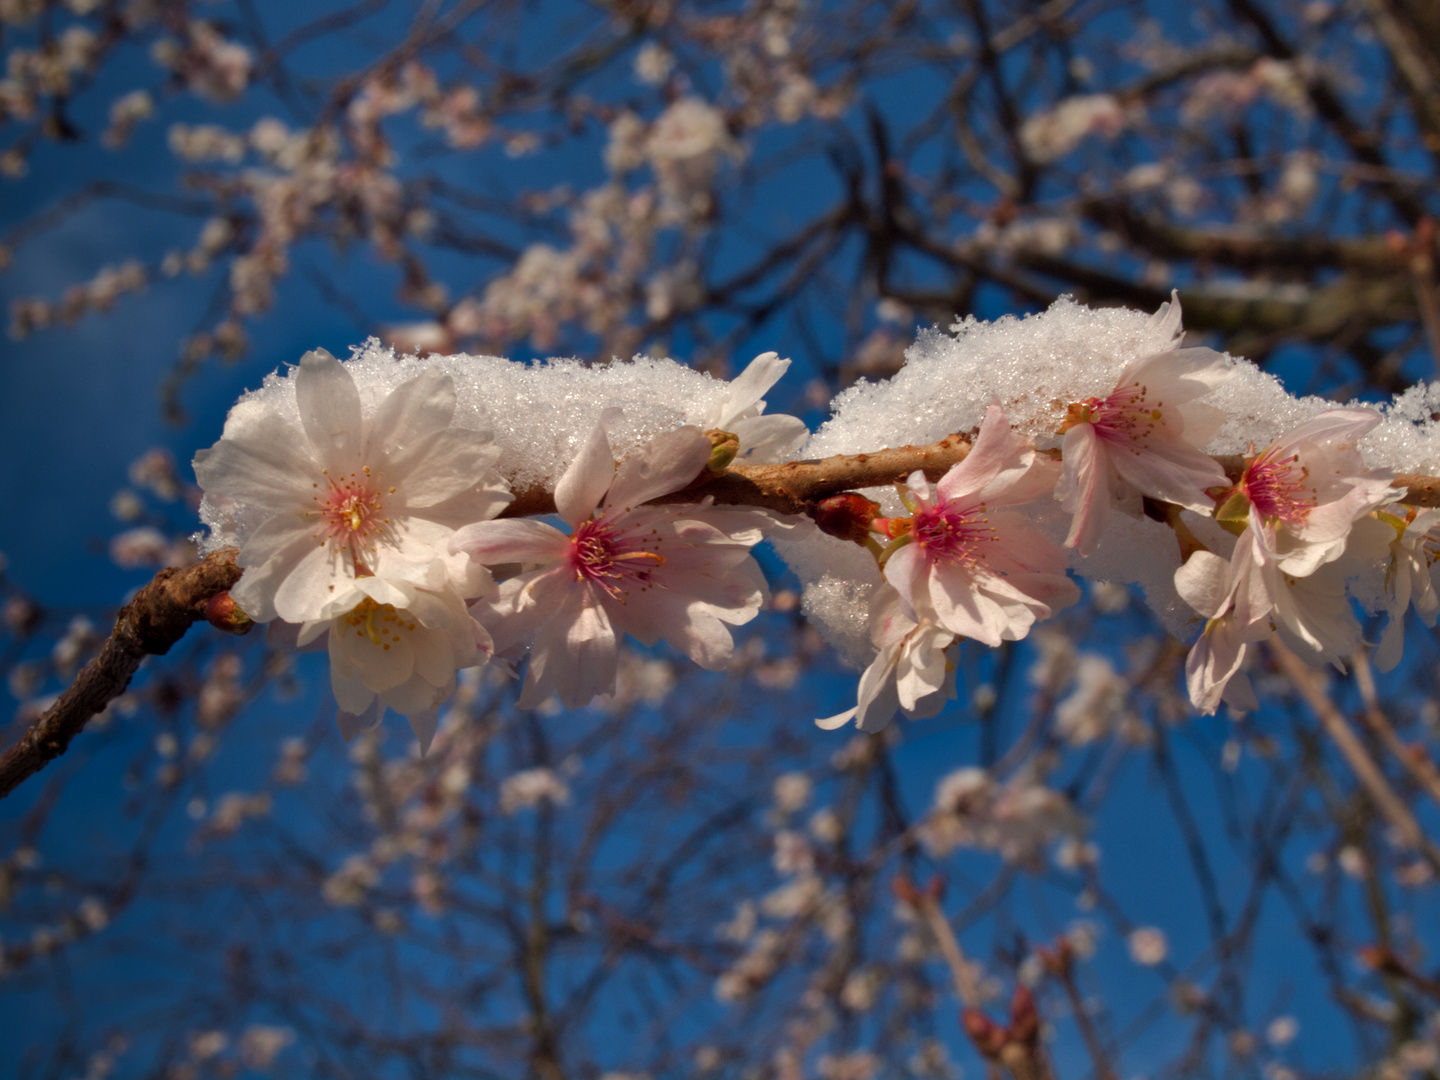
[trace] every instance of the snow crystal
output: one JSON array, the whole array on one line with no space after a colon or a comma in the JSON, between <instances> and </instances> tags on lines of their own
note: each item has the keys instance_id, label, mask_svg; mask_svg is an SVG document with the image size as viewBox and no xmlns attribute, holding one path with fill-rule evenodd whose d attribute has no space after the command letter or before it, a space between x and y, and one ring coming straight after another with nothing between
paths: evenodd
<instances>
[{"instance_id":1,"label":"snow crystal","mask_svg":"<svg viewBox=\"0 0 1440 1080\"><path fill-rule=\"evenodd\" d=\"M1118 308L1092 310L1064 296L1041 314L982 322L970 317L953 325L949 331L923 330L896 376L881 382L861 381L832 402L833 415L796 456L812 459L936 441L952 433L976 431L988 404L999 402L1011 423L1047 450L1059 446L1057 432L1069 403L1108 393L1128 364L1174 346L1177 324L1165 306L1154 315ZM860 549L820 534L779 548L805 586L804 609L822 634L852 662L865 664L874 654L863 627L863 609L879 576L858 571ZM1176 593L1172 577L1181 557L1174 533L1162 523L1115 514L1095 554L1086 560L1071 552L1071 568L1088 578L1141 586L1149 605L1171 633L1184 637L1193 629L1194 614ZM1243 454L1270 444L1294 427L1339 403L1315 396L1291 397L1276 377L1243 360L1231 358L1232 376L1203 400L1225 411L1228 419L1204 451L1217 455ZM1440 433L1431 417L1440 412L1440 387L1420 384L1381 409L1386 418L1359 445L1367 465L1401 472L1440 473ZM1055 504L1042 502L1026 509L1034 524L1059 545L1068 522ZM889 514L904 513L893 490L869 489ZM1211 532L1192 515L1185 515L1195 529Z\"/></svg>"},{"instance_id":2,"label":"snow crystal","mask_svg":"<svg viewBox=\"0 0 1440 1080\"><path fill-rule=\"evenodd\" d=\"M970 317L945 330L926 329L906 352L905 366L881 383L863 380L835 398L830 419L792 456L807 459L929 443L957 432L974 432L990 403L1002 404L1011 423L1045 450L1055 449L1068 403L1108 394L1127 365L1177 345L1178 313L1166 306L1154 315L1120 308L1090 309L1066 297L1041 314L982 322ZM399 356L373 339L354 351L347 368L354 377L367 415L401 383L434 366L454 377L457 392L456 427L492 431L502 451L497 467L513 488L552 487L606 408L620 407L624 417L609 428L610 441L621 458L680 423L705 423L724 404L729 384L667 359L644 357L594 367L565 358L526 365L491 356ZM861 547L822 534L812 526L774 538L775 547L804 584L803 610L826 639L851 663L863 667L873 656L867 617L870 593L882 580L872 557ZM1114 514L1096 554L1085 560L1071 553L1071 568L1089 579L1140 585L1151 608L1171 632L1186 637L1195 619L1172 585L1181 555L1173 532L1161 523ZM1204 400L1228 414L1206 453L1244 454L1266 445L1337 402L1289 395L1277 379L1247 361L1230 359L1233 375ZM1384 419L1359 445L1368 466L1440 475L1440 386L1421 383L1382 407ZM234 407L233 415L264 408L299 423L292 366L270 375ZM207 498L201 516L211 531L206 550L233 543L254 526L242 508L215 505ZM1033 524L1059 545L1069 522L1056 503L1044 499L1027 509ZM904 512L893 489L869 490L890 515ZM1186 522L1207 536L1221 530L1189 513Z\"/></svg>"},{"instance_id":3,"label":"snow crystal","mask_svg":"<svg viewBox=\"0 0 1440 1080\"><path fill-rule=\"evenodd\" d=\"M354 350L346 368L355 381L367 418L396 387L434 366L453 377L458 398L452 426L492 433L502 452L496 467L516 491L536 486L552 489L606 409L619 406L624 415L606 428L612 447L622 459L662 433L687 423L703 424L724 403L730 384L667 359L640 356L631 361L591 367L571 358L526 364L492 356L404 356L372 339ZM230 414L234 418L254 409L272 412L299 426L299 414L294 381L299 366L290 365L266 376L260 388L243 395ZM219 505L207 497L200 514L211 535L203 540L205 552L236 543L263 520L264 512Z\"/></svg>"}]
</instances>

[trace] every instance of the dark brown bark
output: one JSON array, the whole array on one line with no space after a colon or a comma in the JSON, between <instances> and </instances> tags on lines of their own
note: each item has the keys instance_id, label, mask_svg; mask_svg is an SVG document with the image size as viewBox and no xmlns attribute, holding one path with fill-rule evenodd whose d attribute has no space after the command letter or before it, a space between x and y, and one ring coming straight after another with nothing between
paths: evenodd
<instances>
[{"instance_id":1,"label":"dark brown bark","mask_svg":"<svg viewBox=\"0 0 1440 1080\"><path fill-rule=\"evenodd\" d=\"M0 798L61 754L89 721L124 691L146 655L164 655L182 637L194 621L205 618L205 604L228 589L241 577L233 549L223 549L188 567L162 569L119 613L113 631L97 655L85 664L73 684L30 726L23 736L0 757Z\"/></svg>"}]
</instances>

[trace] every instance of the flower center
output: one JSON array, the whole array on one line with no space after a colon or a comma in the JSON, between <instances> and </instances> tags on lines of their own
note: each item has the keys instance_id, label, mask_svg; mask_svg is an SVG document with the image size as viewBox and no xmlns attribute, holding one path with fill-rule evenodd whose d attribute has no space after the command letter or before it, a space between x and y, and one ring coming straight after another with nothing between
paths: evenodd
<instances>
[{"instance_id":1,"label":"flower center","mask_svg":"<svg viewBox=\"0 0 1440 1080\"><path fill-rule=\"evenodd\" d=\"M388 604L378 604L368 597L341 618L344 625L337 630L343 638L353 629L357 636L364 636L373 644L387 651L401 640L400 631L416 631L417 622Z\"/></svg>"},{"instance_id":2,"label":"flower center","mask_svg":"<svg viewBox=\"0 0 1440 1080\"><path fill-rule=\"evenodd\" d=\"M984 514L984 505L967 511L947 504L921 508L914 514L911 535L931 559L957 562L972 568L981 561L983 544L999 539Z\"/></svg>"},{"instance_id":3,"label":"flower center","mask_svg":"<svg viewBox=\"0 0 1440 1080\"><path fill-rule=\"evenodd\" d=\"M1117 388L1105 398L1092 397L1069 405L1059 432L1063 433L1082 422L1094 425L1097 435L1112 441L1144 441L1155 428L1163 423L1163 401L1150 401L1147 387L1140 384L1132 384Z\"/></svg>"},{"instance_id":4,"label":"flower center","mask_svg":"<svg viewBox=\"0 0 1440 1080\"><path fill-rule=\"evenodd\" d=\"M1298 461L1298 454L1285 458L1277 458L1273 449L1265 452L1248 465L1239 485L1262 518L1279 520L1291 525L1302 523L1317 503L1315 491L1307 485L1308 472Z\"/></svg>"},{"instance_id":5,"label":"flower center","mask_svg":"<svg viewBox=\"0 0 1440 1080\"><path fill-rule=\"evenodd\" d=\"M588 581L594 583L614 599L622 601L631 584L639 584L642 589L648 587L653 570L666 560L654 550L647 550L644 538L637 538L620 533L602 518L583 521L573 533L568 561L577 583Z\"/></svg>"},{"instance_id":6,"label":"flower center","mask_svg":"<svg viewBox=\"0 0 1440 1080\"><path fill-rule=\"evenodd\" d=\"M390 521L384 514L380 489L367 466L357 473L338 479L325 472L325 486L313 485L317 490L313 497L322 528L317 537L350 551L359 563L360 553Z\"/></svg>"}]
</instances>

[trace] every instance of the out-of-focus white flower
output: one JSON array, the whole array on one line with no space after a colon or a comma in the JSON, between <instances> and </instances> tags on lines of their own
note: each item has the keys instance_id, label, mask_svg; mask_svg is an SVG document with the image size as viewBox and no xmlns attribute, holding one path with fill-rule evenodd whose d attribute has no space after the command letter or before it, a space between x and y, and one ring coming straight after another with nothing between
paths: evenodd
<instances>
[{"instance_id":1,"label":"out-of-focus white flower","mask_svg":"<svg viewBox=\"0 0 1440 1080\"><path fill-rule=\"evenodd\" d=\"M653 85L662 84L669 75L675 64L674 56L662 46L649 41L637 52L634 62L634 69L636 76L641 82Z\"/></svg>"},{"instance_id":2,"label":"out-of-focus white flower","mask_svg":"<svg viewBox=\"0 0 1440 1080\"><path fill-rule=\"evenodd\" d=\"M537 807L541 802L547 801L554 805L567 805L570 798L569 786L550 768L539 767L514 773L502 782L500 793L500 804L503 814L510 815L521 809Z\"/></svg>"},{"instance_id":3,"label":"out-of-focus white flower","mask_svg":"<svg viewBox=\"0 0 1440 1080\"><path fill-rule=\"evenodd\" d=\"M1128 935L1127 944L1131 958L1137 963L1146 966L1154 966L1164 961L1168 953L1168 942L1164 933L1156 927L1142 927L1134 930Z\"/></svg>"},{"instance_id":4,"label":"out-of-focus white flower","mask_svg":"<svg viewBox=\"0 0 1440 1080\"><path fill-rule=\"evenodd\" d=\"M777 777L773 786L773 792L776 809L783 814L791 814L803 809L809 804L813 791L813 783L807 774L800 772L790 772Z\"/></svg>"},{"instance_id":5,"label":"out-of-focus white flower","mask_svg":"<svg viewBox=\"0 0 1440 1080\"><path fill-rule=\"evenodd\" d=\"M880 1072L883 1062L877 1055L868 1051L856 1051L850 1053L837 1055L827 1054L820 1057L816 1067L823 1080L870 1080Z\"/></svg>"},{"instance_id":6,"label":"out-of-focus white flower","mask_svg":"<svg viewBox=\"0 0 1440 1080\"><path fill-rule=\"evenodd\" d=\"M764 578L749 552L774 523L761 511L715 507L708 504L647 506L647 502L685 487L706 467L713 447L702 431L691 425L666 433L617 466L603 424L596 427L554 490L558 513L574 530L569 536L538 520L482 521L457 531L450 548L487 565L514 563L539 567L503 582L498 597L476 605L476 612L494 636L497 652L508 654L529 642L529 660L521 707L536 708L553 692L572 709L616 688L618 638L626 632L648 646L665 639L707 670L723 670L734 651L728 625L741 625L755 616L767 596Z\"/></svg>"},{"instance_id":7,"label":"out-of-focus white flower","mask_svg":"<svg viewBox=\"0 0 1440 1080\"><path fill-rule=\"evenodd\" d=\"M1267 1026L1266 1033L1267 1041L1276 1048L1283 1048L1293 1041L1299 1032L1299 1022L1292 1016L1287 1015L1276 1018Z\"/></svg>"},{"instance_id":8,"label":"out-of-focus white flower","mask_svg":"<svg viewBox=\"0 0 1440 1080\"><path fill-rule=\"evenodd\" d=\"M268 1070L281 1052L295 1041L295 1034L290 1028L264 1025L250 1025L243 1033L239 1042L239 1050L242 1063L247 1068L262 1071Z\"/></svg>"},{"instance_id":9,"label":"out-of-focus white flower","mask_svg":"<svg viewBox=\"0 0 1440 1080\"><path fill-rule=\"evenodd\" d=\"M674 102L651 125L644 144L644 153L654 168L659 185L669 205L683 217L702 215L711 205L709 192L723 156L737 157L741 150L730 134L724 114L717 108L698 98L688 97Z\"/></svg>"},{"instance_id":10,"label":"out-of-focus white flower","mask_svg":"<svg viewBox=\"0 0 1440 1080\"><path fill-rule=\"evenodd\" d=\"M944 777L937 786L933 810L920 829L922 840L934 856L945 856L960 846L995 851L1008 862L1037 865L1041 849L1053 840L1078 834L1082 820L1064 794L1044 786L1027 773L1018 774L1002 786L996 784L985 769L967 766Z\"/></svg>"},{"instance_id":11,"label":"out-of-focus white flower","mask_svg":"<svg viewBox=\"0 0 1440 1080\"><path fill-rule=\"evenodd\" d=\"M1109 660L1097 654L1087 653L1077 658L1074 690L1055 708L1055 725L1059 734L1072 745L1083 745L1112 734L1122 725L1128 713L1127 702L1131 689L1129 682L1118 674Z\"/></svg>"},{"instance_id":12,"label":"out-of-focus white flower","mask_svg":"<svg viewBox=\"0 0 1440 1080\"><path fill-rule=\"evenodd\" d=\"M446 550L455 527L495 516L511 499L494 466L499 452L488 432L450 427L456 400L452 378L432 368L396 388L369 417L362 414L360 395L348 370L328 352L316 350L306 354L294 381L301 421L298 427L268 407L244 401L232 408L221 440L195 457L195 473L211 504L223 510L260 510L265 520L242 538L237 563L246 569L231 596L253 620L264 622L278 617L293 623L335 618L361 603L355 584L365 574L433 589L432 564L438 557L461 596L476 597L490 585L487 572Z\"/></svg>"},{"instance_id":13,"label":"out-of-focus white flower","mask_svg":"<svg viewBox=\"0 0 1440 1080\"><path fill-rule=\"evenodd\" d=\"M1070 153L1088 134L1095 133L1111 139L1123 130L1126 118L1120 102L1111 94L1076 95L1062 101L1052 109L1031 116L1021 125L1020 140L1028 158L1043 165Z\"/></svg>"}]
</instances>

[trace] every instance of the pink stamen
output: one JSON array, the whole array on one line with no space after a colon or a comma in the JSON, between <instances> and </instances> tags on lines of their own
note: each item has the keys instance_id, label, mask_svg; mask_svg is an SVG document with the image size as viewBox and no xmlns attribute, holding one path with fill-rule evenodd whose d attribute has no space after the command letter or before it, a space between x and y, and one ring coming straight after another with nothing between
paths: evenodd
<instances>
[{"instance_id":1,"label":"pink stamen","mask_svg":"<svg viewBox=\"0 0 1440 1080\"><path fill-rule=\"evenodd\" d=\"M1308 472L1298 461L1298 455L1279 459L1273 447L1263 453L1248 465L1239 485L1254 508L1264 519L1277 519L1291 525L1302 523L1317 503L1315 491L1307 485Z\"/></svg>"},{"instance_id":2,"label":"pink stamen","mask_svg":"<svg viewBox=\"0 0 1440 1080\"><path fill-rule=\"evenodd\" d=\"M582 521L572 536L568 562L577 582L590 581L606 592L611 598L622 601L632 583L647 587L653 570L665 561L664 557L653 551L645 550L643 539L617 533L603 518Z\"/></svg>"},{"instance_id":3,"label":"pink stamen","mask_svg":"<svg viewBox=\"0 0 1440 1080\"><path fill-rule=\"evenodd\" d=\"M321 524L321 538L351 552L358 562L361 550L387 525L380 490L366 469L337 481L327 473L325 477L326 488L313 496Z\"/></svg>"},{"instance_id":4,"label":"pink stamen","mask_svg":"<svg viewBox=\"0 0 1440 1080\"><path fill-rule=\"evenodd\" d=\"M1093 424L1097 435L1110 443L1128 444L1138 452L1138 446L1143 446L1156 428L1163 425L1163 402L1150 400L1147 387L1140 384L1130 384L1116 389L1104 399L1090 398L1081 405L1088 421Z\"/></svg>"},{"instance_id":5,"label":"pink stamen","mask_svg":"<svg viewBox=\"0 0 1440 1080\"><path fill-rule=\"evenodd\" d=\"M982 545L998 539L984 514L984 505L964 510L949 504L921 507L913 516L912 537L932 560L957 562L969 567L975 566L981 559Z\"/></svg>"}]
</instances>

